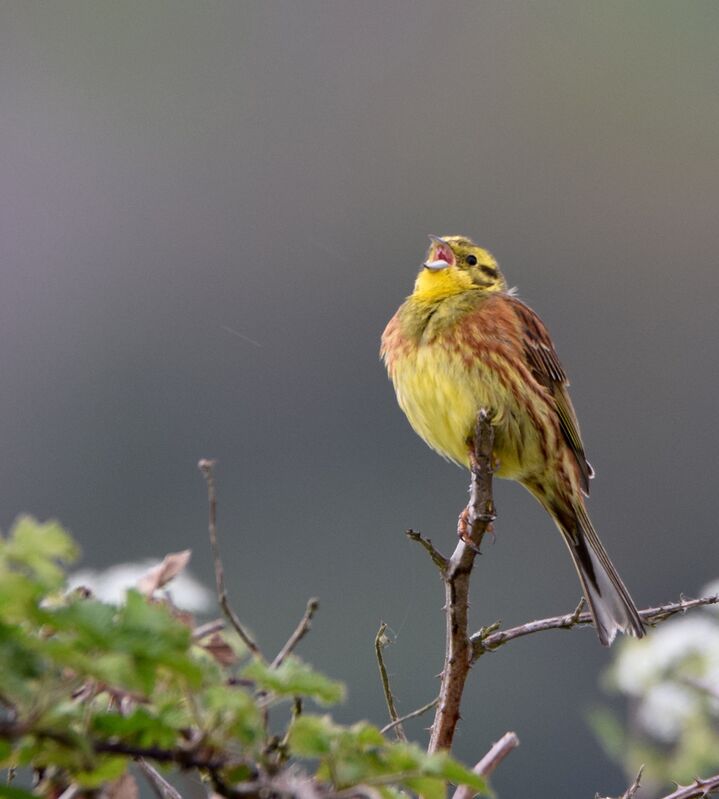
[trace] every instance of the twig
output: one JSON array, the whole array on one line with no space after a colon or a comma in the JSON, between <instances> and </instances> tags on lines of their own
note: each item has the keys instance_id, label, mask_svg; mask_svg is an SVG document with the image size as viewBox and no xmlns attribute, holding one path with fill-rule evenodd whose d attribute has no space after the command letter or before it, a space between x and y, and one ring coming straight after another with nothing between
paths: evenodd
<instances>
[{"instance_id":1,"label":"twig","mask_svg":"<svg viewBox=\"0 0 719 799\"><path fill-rule=\"evenodd\" d=\"M392 729L399 724L422 715L436 706L439 700L439 695L432 700L432 701L421 707L385 725L380 731L383 734Z\"/></svg>"},{"instance_id":2,"label":"twig","mask_svg":"<svg viewBox=\"0 0 719 799\"><path fill-rule=\"evenodd\" d=\"M506 733L500 740L493 744L491 748L479 762L474 766L473 770L477 775L486 777L492 774L497 767L507 756L511 751L519 745L519 740L516 734L510 731ZM471 799L475 795L473 789L465 785L458 787L453 796L453 799Z\"/></svg>"},{"instance_id":3,"label":"twig","mask_svg":"<svg viewBox=\"0 0 719 799\"><path fill-rule=\"evenodd\" d=\"M449 564L448 559L441 554L434 546L431 540L423 537L420 532L409 529L406 534L410 540L417 542L427 551L433 561L440 571L443 577Z\"/></svg>"},{"instance_id":4,"label":"twig","mask_svg":"<svg viewBox=\"0 0 719 799\"><path fill-rule=\"evenodd\" d=\"M460 705L465 682L472 662L472 650L468 630L468 596L471 571L482 539L494 518L494 508L492 496L493 449L494 433L489 412L482 408L479 413L472 443L470 499L466 509L460 517L461 537L442 576L445 586L446 639L445 660L441 678L440 694L428 748L429 753L450 748L460 715Z\"/></svg>"},{"instance_id":5,"label":"twig","mask_svg":"<svg viewBox=\"0 0 719 799\"><path fill-rule=\"evenodd\" d=\"M209 514L208 528L213 556L218 600L221 608L241 639L255 657L262 658L262 654L257 644L245 629L229 603L224 581L224 572L219 550L217 538L216 511L216 496L214 478L214 468L216 461L202 458L198 463L198 467L205 478L208 492Z\"/></svg>"},{"instance_id":6,"label":"twig","mask_svg":"<svg viewBox=\"0 0 719 799\"><path fill-rule=\"evenodd\" d=\"M271 668L278 668L285 659L294 649L311 627L311 621L319 606L319 600L316 598L310 598L307 603L305 612L297 627L272 662Z\"/></svg>"},{"instance_id":7,"label":"twig","mask_svg":"<svg viewBox=\"0 0 719 799\"><path fill-rule=\"evenodd\" d=\"M662 798L663 799L696 799L706 797L719 790L719 774L704 780L696 778L692 784L687 786L679 786L676 791Z\"/></svg>"},{"instance_id":8,"label":"twig","mask_svg":"<svg viewBox=\"0 0 719 799\"><path fill-rule=\"evenodd\" d=\"M491 652L514 639L545 630L556 629L571 629L577 626L590 625L593 619L589 613L581 613L581 602L579 607L571 613L534 621L504 630L483 629L472 635L471 640L473 653L472 658L473 662L486 652ZM712 596L689 600L682 597L679 602L670 603L641 610L639 614L644 622L653 626L673 616L695 608L719 603L719 594Z\"/></svg>"},{"instance_id":9,"label":"twig","mask_svg":"<svg viewBox=\"0 0 719 799\"><path fill-rule=\"evenodd\" d=\"M90 739L87 744L96 754L114 754L137 758L143 758L160 763L172 763L182 768L219 769L245 763L238 759L232 759L215 754L210 751L197 751L180 747L140 746L119 741L111 741ZM31 734L34 738L52 741L71 750L76 749L77 741L65 732L49 729L38 729L28 722L0 720L0 740L14 741Z\"/></svg>"},{"instance_id":10,"label":"twig","mask_svg":"<svg viewBox=\"0 0 719 799\"><path fill-rule=\"evenodd\" d=\"M209 636L222 631L226 627L224 620L220 619L216 619L199 626L194 629L192 633L192 637L193 641L199 641Z\"/></svg>"},{"instance_id":11,"label":"twig","mask_svg":"<svg viewBox=\"0 0 719 799\"><path fill-rule=\"evenodd\" d=\"M375 638L375 652L378 664L385 699L390 717L392 721L392 727L398 740L406 743L407 739L401 721L397 712L382 651L386 644L386 640L385 632L387 628L386 623L382 622Z\"/></svg>"},{"instance_id":12,"label":"twig","mask_svg":"<svg viewBox=\"0 0 719 799\"><path fill-rule=\"evenodd\" d=\"M160 799L182 799L181 794L152 766L147 761L142 758L137 758L136 763L144 775L153 790Z\"/></svg>"},{"instance_id":13,"label":"twig","mask_svg":"<svg viewBox=\"0 0 719 799\"><path fill-rule=\"evenodd\" d=\"M645 766L641 765L635 778L632 784L627 789L620 799L634 799L638 791L641 786L641 781Z\"/></svg>"}]
</instances>

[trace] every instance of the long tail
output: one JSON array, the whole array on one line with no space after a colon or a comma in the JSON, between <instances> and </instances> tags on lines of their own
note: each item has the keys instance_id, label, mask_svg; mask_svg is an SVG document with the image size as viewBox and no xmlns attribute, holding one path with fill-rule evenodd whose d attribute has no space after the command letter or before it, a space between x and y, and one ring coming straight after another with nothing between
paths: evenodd
<instances>
[{"instance_id":1,"label":"long tail","mask_svg":"<svg viewBox=\"0 0 719 799\"><path fill-rule=\"evenodd\" d=\"M597 535L584 507L559 507L553 504L548 508L561 532L571 555L585 594L600 642L606 646L611 645L618 631L638 638L644 635L644 626L634 603Z\"/></svg>"}]
</instances>

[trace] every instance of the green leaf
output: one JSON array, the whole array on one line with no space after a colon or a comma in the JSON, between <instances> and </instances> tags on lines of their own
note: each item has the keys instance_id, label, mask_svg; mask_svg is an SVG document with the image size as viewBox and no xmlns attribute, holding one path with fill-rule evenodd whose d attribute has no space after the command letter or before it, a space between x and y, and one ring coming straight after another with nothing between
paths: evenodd
<instances>
[{"instance_id":1,"label":"green leaf","mask_svg":"<svg viewBox=\"0 0 719 799\"><path fill-rule=\"evenodd\" d=\"M295 657L288 657L279 668L273 669L257 660L250 663L243 671L243 677L252 680L261 688L281 696L301 696L311 698L319 704L324 705L334 704L344 699L345 691L343 684L329 679Z\"/></svg>"},{"instance_id":2,"label":"green leaf","mask_svg":"<svg viewBox=\"0 0 719 799\"><path fill-rule=\"evenodd\" d=\"M3 799L38 799L38 795L24 789L16 787L4 785L0 785L0 796Z\"/></svg>"},{"instance_id":3,"label":"green leaf","mask_svg":"<svg viewBox=\"0 0 719 799\"><path fill-rule=\"evenodd\" d=\"M440 752L428 756L423 765L422 770L424 774L436 776L455 784L462 784L470 786L478 793L490 794L490 789L485 779L462 765L445 752Z\"/></svg>"},{"instance_id":4,"label":"green leaf","mask_svg":"<svg viewBox=\"0 0 719 799\"><path fill-rule=\"evenodd\" d=\"M234 687L230 688L223 685L217 685L208 687L202 698L209 713L207 725L214 735L222 737L231 736L248 745L260 741L263 735L263 726L262 715L253 698L244 690Z\"/></svg>"},{"instance_id":5,"label":"green leaf","mask_svg":"<svg viewBox=\"0 0 719 799\"><path fill-rule=\"evenodd\" d=\"M333 740L337 737L337 729L328 716L323 717L308 715L301 715L294 720L290 729L289 744L291 751L297 756L309 758L316 758L324 756L331 752Z\"/></svg>"},{"instance_id":6,"label":"green leaf","mask_svg":"<svg viewBox=\"0 0 719 799\"><path fill-rule=\"evenodd\" d=\"M91 721L91 729L104 739L115 737L119 738L124 742L143 747L157 746L161 748L169 748L176 744L178 733L178 729L170 725L163 719L156 716L152 709L140 706L135 708L129 715L123 716L117 713L101 713L94 716Z\"/></svg>"},{"instance_id":7,"label":"green leaf","mask_svg":"<svg viewBox=\"0 0 719 799\"><path fill-rule=\"evenodd\" d=\"M12 764L8 762L11 757L12 753L12 746L10 742L6 740L0 740L0 769L7 766Z\"/></svg>"},{"instance_id":8,"label":"green leaf","mask_svg":"<svg viewBox=\"0 0 719 799\"><path fill-rule=\"evenodd\" d=\"M91 769L83 771L82 770L75 772L75 780L81 787L90 788L98 788L111 781L121 776L126 770L128 766L128 758L121 756L114 756L106 755L98 758L97 765Z\"/></svg>"},{"instance_id":9,"label":"green leaf","mask_svg":"<svg viewBox=\"0 0 719 799\"><path fill-rule=\"evenodd\" d=\"M16 703L23 703L31 700L36 687L36 681L43 673L45 666L42 659L34 650L33 641L20 626L7 625L0 622L0 673L2 677L2 692Z\"/></svg>"},{"instance_id":10,"label":"green leaf","mask_svg":"<svg viewBox=\"0 0 719 799\"><path fill-rule=\"evenodd\" d=\"M53 520L42 523L30 516L19 516L14 523L4 544L4 554L10 564L30 571L47 590L59 589L64 580L63 570L58 566L59 562L70 563L78 557L78 548L70 536L66 533L58 522Z\"/></svg>"},{"instance_id":11,"label":"green leaf","mask_svg":"<svg viewBox=\"0 0 719 799\"><path fill-rule=\"evenodd\" d=\"M447 793L446 783L442 780L428 777L418 777L403 780L403 784L423 799L446 799Z\"/></svg>"}]
</instances>

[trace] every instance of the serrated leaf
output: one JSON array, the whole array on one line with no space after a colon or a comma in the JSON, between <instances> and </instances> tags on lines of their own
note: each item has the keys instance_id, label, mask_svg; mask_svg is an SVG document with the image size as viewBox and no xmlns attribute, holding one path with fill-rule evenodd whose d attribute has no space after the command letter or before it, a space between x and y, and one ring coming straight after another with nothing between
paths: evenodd
<instances>
[{"instance_id":1,"label":"serrated leaf","mask_svg":"<svg viewBox=\"0 0 719 799\"><path fill-rule=\"evenodd\" d=\"M292 753L302 757L311 758L321 757L330 753L332 748L332 741L337 737L337 729L328 717L323 717L307 715L303 715L296 718L292 724L289 736L289 745Z\"/></svg>"},{"instance_id":2,"label":"serrated leaf","mask_svg":"<svg viewBox=\"0 0 719 799\"><path fill-rule=\"evenodd\" d=\"M329 705L337 703L344 698L345 693L344 684L329 679L295 657L290 657L277 668L273 669L257 660L249 664L243 671L243 677L252 680L261 688L281 696L297 696L308 697L322 705Z\"/></svg>"},{"instance_id":3,"label":"serrated leaf","mask_svg":"<svg viewBox=\"0 0 719 799\"><path fill-rule=\"evenodd\" d=\"M350 732L356 736L357 745L364 748L369 746L378 747L385 746L387 741L378 728L368 722L362 721L355 724L350 728Z\"/></svg>"},{"instance_id":4,"label":"serrated leaf","mask_svg":"<svg viewBox=\"0 0 719 799\"><path fill-rule=\"evenodd\" d=\"M213 734L221 736L231 736L246 744L250 745L260 740L263 734L263 726L262 715L253 697L243 690L219 685L208 687L202 698L209 713L208 725Z\"/></svg>"},{"instance_id":5,"label":"serrated leaf","mask_svg":"<svg viewBox=\"0 0 719 799\"><path fill-rule=\"evenodd\" d=\"M429 777L419 777L415 778L409 778L402 781L406 786L423 799L446 799L447 793L446 783L442 780Z\"/></svg>"},{"instance_id":6,"label":"serrated leaf","mask_svg":"<svg viewBox=\"0 0 719 799\"><path fill-rule=\"evenodd\" d=\"M78 552L76 544L57 521L52 520L42 524L27 514L16 519L4 544L4 554L10 564L16 567L29 569L48 591L62 586L64 578L63 570L58 566L59 562L69 563L76 559Z\"/></svg>"},{"instance_id":7,"label":"serrated leaf","mask_svg":"<svg viewBox=\"0 0 719 799\"><path fill-rule=\"evenodd\" d=\"M91 729L104 739L117 737L128 743L147 748L154 746L169 748L176 744L179 727L174 727L165 720L157 717L151 709L140 706L135 708L132 712L124 716L117 713L101 713L94 716L91 721Z\"/></svg>"},{"instance_id":8,"label":"serrated leaf","mask_svg":"<svg viewBox=\"0 0 719 799\"><path fill-rule=\"evenodd\" d=\"M439 752L432 755L428 755L422 767L423 774L436 776L455 784L464 784L470 786L478 793L488 794L490 790L486 780L455 760L445 752Z\"/></svg>"}]
</instances>

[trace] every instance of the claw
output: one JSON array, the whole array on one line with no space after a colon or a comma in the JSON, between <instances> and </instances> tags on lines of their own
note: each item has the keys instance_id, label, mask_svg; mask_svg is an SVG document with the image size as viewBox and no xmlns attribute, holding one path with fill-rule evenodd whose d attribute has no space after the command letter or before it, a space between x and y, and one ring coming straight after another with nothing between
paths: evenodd
<instances>
[{"instance_id":1,"label":"claw","mask_svg":"<svg viewBox=\"0 0 719 799\"><path fill-rule=\"evenodd\" d=\"M473 542L470 536L469 521L469 509L465 508L460 514L458 520L457 534L460 540L468 547L477 554L481 554L479 547Z\"/></svg>"}]
</instances>

